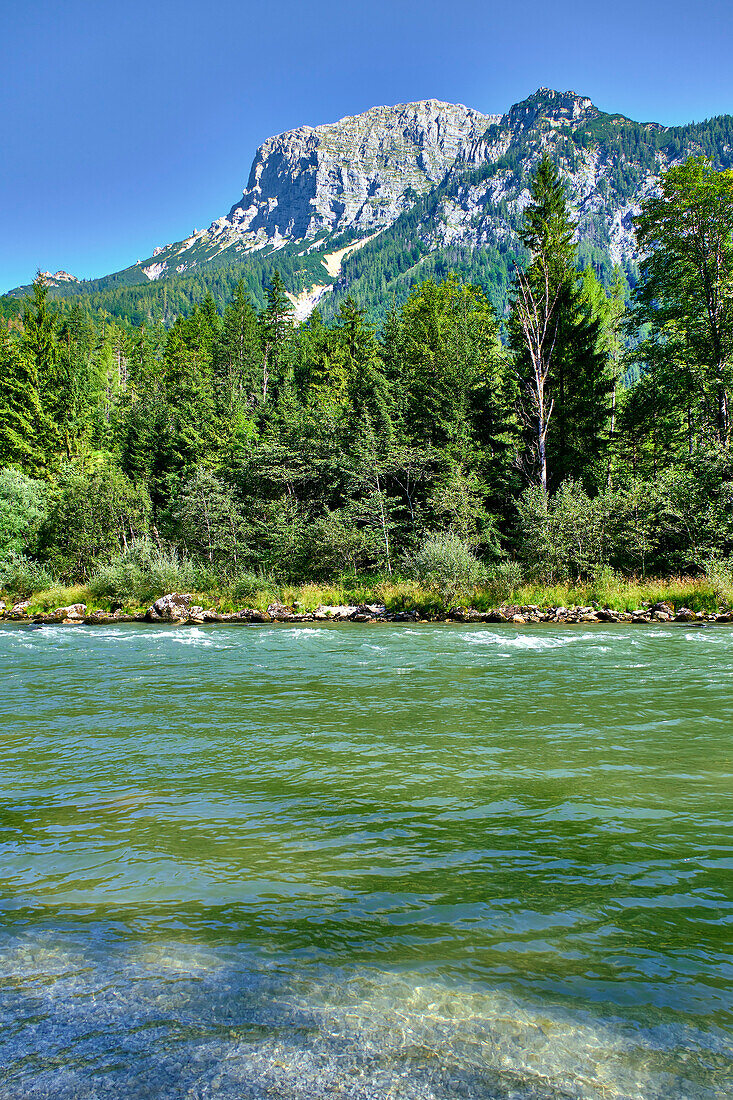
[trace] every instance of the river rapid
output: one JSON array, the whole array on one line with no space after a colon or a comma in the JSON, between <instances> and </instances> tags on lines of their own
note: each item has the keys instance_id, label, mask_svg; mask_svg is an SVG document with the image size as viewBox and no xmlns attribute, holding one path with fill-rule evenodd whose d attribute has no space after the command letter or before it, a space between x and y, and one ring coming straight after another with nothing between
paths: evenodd
<instances>
[{"instance_id":1,"label":"river rapid","mask_svg":"<svg viewBox=\"0 0 733 1100\"><path fill-rule=\"evenodd\" d=\"M721 626L596 627L412 625L26 627L0 626L0 730L0 1096L5 1100L131 1100L137 1098L480 1100L711 1100L733 1096L733 629Z\"/></svg>"}]
</instances>

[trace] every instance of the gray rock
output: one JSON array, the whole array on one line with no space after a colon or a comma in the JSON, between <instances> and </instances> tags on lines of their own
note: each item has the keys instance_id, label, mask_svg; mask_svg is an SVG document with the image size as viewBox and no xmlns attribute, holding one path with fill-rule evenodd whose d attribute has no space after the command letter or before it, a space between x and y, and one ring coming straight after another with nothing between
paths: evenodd
<instances>
[{"instance_id":1,"label":"gray rock","mask_svg":"<svg viewBox=\"0 0 733 1100\"><path fill-rule=\"evenodd\" d=\"M276 602L268 606L267 613L273 621L288 621L293 619L295 614L292 607L284 605L279 602Z\"/></svg>"},{"instance_id":2,"label":"gray rock","mask_svg":"<svg viewBox=\"0 0 733 1100\"><path fill-rule=\"evenodd\" d=\"M652 161L641 162L629 152L620 157L638 179L631 194L619 178L619 158L597 143L579 143L567 157L567 134L599 118L599 111L588 98L543 88L502 115L487 115L465 106L432 100L372 108L364 113L321 126L305 126L267 139L257 150L243 194L226 215L180 242L158 248L142 269L150 280L199 266L229 249L232 260L249 251L301 241L306 249L347 231L356 235L355 245L386 228L447 177L454 181L418 227L416 237L428 251L440 248L513 248L516 242L515 222L528 202L527 175L545 151L559 164L567 185L579 241L606 238L610 258L615 263L638 258L633 222L643 199L656 190L661 173L671 166L677 153L662 147L654 152ZM306 308L312 308L336 280L339 263L314 281ZM520 170L512 171L505 160L515 154L521 159ZM466 178L464 173L484 169L483 178ZM698 151L691 139L685 146L684 156Z\"/></svg>"},{"instance_id":3,"label":"gray rock","mask_svg":"<svg viewBox=\"0 0 733 1100\"><path fill-rule=\"evenodd\" d=\"M148 621L176 622L184 620L188 617L192 599L191 594L175 594L162 595L148 610L147 615Z\"/></svg>"},{"instance_id":4,"label":"gray rock","mask_svg":"<svg viewBox=\"0 0 733 1100\"><path fill-rule=\"evenodd\" d=\"M230 616L225 616L225 621L244 624L249 623L268 623L273 621L271 616L268 612L255 609L244 609L235 612Z\"/></svg>"},{"instance_id":5,"label":"gray rock","mask_svg":"<svg viewBox=\"0 0 733 1100\"><path fill-rule=\"evenodd\" d=\"M358 613L359 609L356 605L319 605L313 613L313 619L317 621L344 621L350 619L354 614Z\"/></svg>"},{"instance_id":6,"label":"gray rock","mask_svg":"<svg viewBox=\"0 0 733 1100\"><path fill-rule=\"evenodd\" d=\"M76 619L80 620L84 618L86 614L86 604L79 603L58 608L52 613L56 616L61 616L62 619L67 619L72 620Z\"/></svg>"}]
</instances>

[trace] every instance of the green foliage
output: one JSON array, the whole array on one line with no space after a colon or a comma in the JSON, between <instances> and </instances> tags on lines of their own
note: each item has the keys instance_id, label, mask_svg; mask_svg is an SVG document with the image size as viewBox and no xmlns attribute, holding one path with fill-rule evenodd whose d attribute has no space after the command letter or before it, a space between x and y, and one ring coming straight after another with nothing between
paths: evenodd
<instances>
[{"instance_id":1,"label":"green foliage","mask_svg":"<svg viewBox=\"0 0 733 1100\"><path fill-rule=\"evenodd\" d=\"M713 556L703 562L705 575L710 583L717 601L722 605L729 607L733 606L733 559Z\"/></svg>"},{"instance_id":2,"label":"green foliage","mask_svg":"<svg viewBox=\"0 0 733 1100\"><path fill-rule=\"evenodd\" d=\"M40 438L43 433L45 423L40 404L37 374L33 358L28 354L20 340L0 323L0 463L17 465L32 475L42 471L45 458Z\"/></svg>"},{"instance_id":3,"label":"green foliage","mask_svg":"<svg viewBox=\"0 0 733 1100\"><path fill-rule=\"evenodd\" d=\"M426 534L417 551L405 557L405 566L409 574L421 583L435 591L446 604L453 604L461 595L465 596L486 577L485 568L462 539L452 533Z\"/></svg>"},{"instance_id":4,"label":"green foliage","mask_svg":"<svg viewBox=\"0 0 733 1100\"><path fill-rule=\"evenodd\" d=\"M580 485L569 481L562 484L554 495L549 496L539 487L531 487L525 490L518 502L518 509L521 556L531 574L546 583L580 579L587 576L593 567L607 560L606 531L606 511L603 497L590 498Z\"/></svg>"},{"instance_id":5,"label":"green foliage","mask_svg":"<svg viewBox=\"0 0 733 1100\"><path fill-rule=\"evenodd\" d=\"M514 153L502 169L533 185L533 201L512 229L523 234L515 289L535 296L535 318L547 323L545 417L549 489L536 489L538 409L530 370L533 351L515 317L508 348L487 292L452 275L405 286L379 328L345 285L332 296L330 320L317 314L296 326L286 291L294 266L254 294L243 280L216 299L204 293L186 313L131 330L88 312L80 295L60 307L40 281L23 307L21 327L0 328L0 448L5 471L0 476L0 552L35 555L66 582L93 580L94 593L142 603L169 588L205 588L227 599L265 600L306 579L314 590L339 575L339 599L364 591L364 573L395 578L399 562L409 560L414 579L397 583L401 593L431 614L460 596L482 602L515 598L520 582L610 589L621 576L705 570L708 560L727 560L733 552L733 465L727 433L718 431L718 390L693 309L671 316L695 281L686 267L653 298L654 259L643 273L634 322L643 321L640 349L630 351L623 327L627 282L618 269L608 289L590 267L580 275L562 179L550 161L541 161L533 182ZM668 181L666 195L701 187L707 201L725 185L700 164ZM722 320L731 295L721 278Z\"/></svg>"},{"instance_id":6,"label":"green foliage","mask_svg":"<svg viewBox=\"0 0 733 1100\"><path fill-rule=\"evenodd\" d=\"M0 559L11 552L20 554L34 550L40 524L46 513L46 489L42 482L31 478L15 469L7 468L0 470Z\"/></svg>"},{"instance_id":7,"label":"green foliage","mask_svg":"<svg viewBox=\"0 0 733 1100\"><path fill-rule=\"evenodd\" d=\"M523 576L520 564L514 561L502 561L495 564L488 569L482 584L482 594L475 604L478 609L483 610L496 607L509 601L522 583Z\"/></svg>"},{"instance_id":8,"label":"green foliage","mask_svg":"<svg viewBox=\"0 0 733 1100\"><path fill-rule=\"evenodd\" d=\"M246 554L246 535L243 517L231 489L209 469L197 466L190 477L180 483L174 491L170 503L170 515L174 537L189 555L206 558L210 564L232 562L235 570L240 559Z\"/></svg>"},{"instance_id":9,"label":"green foliage","mask_svg":"<svg viewBox=\"0 0 733 1100\"><path fill-rule=\"evenodd\" d=\"M544 154L532 180L532 202L526 207L520 237L532 260L524 270L516 268L509 328L523 398L523 410L527 431L525 437L530 475L538 480L544 492L569 478L580 479L590 487L600 485L604 472L603 460L611 414L610 394L616 384L609 364L610 346L602 325L613 316L603 300L605 295L590 271L582 284L578 278L576 250L565 188L556 166Z\"/></svg>"},{"instance_id":10,"label":"green foliage","mask_svg":"<svg viewBox=\"0 0 733 1100\"><path fill-rule=\"evenodd\" d=\"M22 600L30 597L33 593L48 588L53 582L54 578L49 569L24 555L15 553L11 551L9 555L0 561L0 589L15 599Z\"/></svg>"},{"instance_id":11,"label":"green foliage","mask_svg":"<svg viewBox=\"0 0 733 1100\"><path fill-rule=\"evenodd\" d=\"M642 282L637 290L635 324L653 326L636 354L651 358L652 369L664 376L668 364L673 363L686 375L683 385L664 387L680 413L688 412L693 433L705 441L713 433L718 442L729 442L731 427L730 401L733 384L733 170L716 171L705 158L692 158L672 169L664 176L660 195L648 199L637 222L638 241L646 254Z\"/></svg>"},{"instance_id":12,"label":"green foliage","mask_svg":"<svg viewBox=\"0 0 733 1100\"><path fill-rule=\"evenodd\" d=\"M228 588L228 596L237 606L266 605L275 598L275 592L270 582L264 575L247 571L237 572Z\"/></svg>"},{"instance_id":13,"label":"green foliage","mask_svg":"<svg viewBox=\"0 0 733 1100\"><path fill-rule=\"evenodd\" d=\"M89 471L73 464L63 468L49 502L49 509L40 533L41 552L61 578L88 579L96 560L117 550L147 531L150 513L150 499L144 486L133 484L120 470L106 466Z\"/></svg>"},{"instance_id":14,"label":"green foliage","mask_svg":"<svg viewBox=\"0 0 733 1100\"><path fill-rule=\"evenodd\" d=\"M199 587L202 578L200 572L193 563L180 557L176 550L160 547L146 537L131 540L126 548L99 565L88 580L88 590L95 598L118 602L134 607L149 605L162 595L173 592L188 592Z\"/></svg>"}]
</instances>

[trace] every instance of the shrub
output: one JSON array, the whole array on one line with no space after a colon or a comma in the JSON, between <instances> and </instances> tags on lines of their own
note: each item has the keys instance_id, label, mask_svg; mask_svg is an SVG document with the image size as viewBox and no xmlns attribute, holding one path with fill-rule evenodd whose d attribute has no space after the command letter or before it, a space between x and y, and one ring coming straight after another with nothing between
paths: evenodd
<instances>
[{"instance_id":1,"label":"shrub","mask_svg":"<svg viewBox=\"0 0 733 1100\"><path fill-rule=\"evenodd\" d=\"M231 600L235 603L245 603L250 605L256 602L258 597L263 595L269 598L274 595L271 584L263 575L252 572L243 572L236 575L231 583L229 593Z\"/></svg>"},{"instance_id":2,"label":"shrub","mask_svg":"<svg viewBox=\"0 0 733 1100\"><path fill-rule=\"evenodd\" d=\"M579 580L588 575L591 570L605 561L607 550L606 545L607 501L602 497L591 499L581 486L571 481L565 481L553 496L547 496L538 486L525 490L518 502L521 556L536 579L549 583L558 581Z\"/></svg>"},{"instance_id":3,"label":"shrub","mask_svg":"<svg viewBox=\"0 0 733 1100\"><path fill-rule=\"evenodd\" d=\"M350 570L355 573L358 568L374 561L380 554L379 536L373 528L357 526L351 517L340 511L334 511L305 522L301 526L291 562L291 575L321 580L332 577L340 572Z\"/></svg>"},{"instance_id":4,"label":"shrub","mask_svg":"<svg viewBox=\"0 0 733 1100\"><path fill-rule=\"evenodd\" d=\"M51 572L45 567L21 554L11 553L0 565L0 587L10 595L19 599L24 599L29 597L35 592L49 588L55 582Z\"/></svg>"},{"instance_id":5,"label":"shrub","mask_svg":"<svg viewBox=\"0 0 733 1100\"><path fill-rule=\"evenodd\" d=\"M463 540L453 533L426 535L417 551L405 557L405 566L408 573L430 589L438 593L445 603L454 603L460 595L466 595L468 590L486 578L486 570Z\"/></svg>"},{"instance_id":6,"label":"shrub","mask_svg":"<svg viewBox=\"0 0 733 1100\"><path fill-rule=\"evenodd\" d=\"M132 541L126 550L116 555L99 567L88 583L89 591L96 597L119 601L127 605L141 606L152 602L164 594L194 589L200 584L200 574L194 563L180 557L176 551L159 548L147 537Z\"/></svg>"},{"instance_id":7,"label":"shrub","mask_svg":"<svg viewBox=\"0 0 733 1100\"><path fill-rule=\"evenodd\" d=\"M514 592L522 583L522 570L518 563L511 561L505 561L499 563L488 570L484 585L487 595L492 606L498 605L509 600Z\"/></svg>"},{"instance_id":8,"label":"shrub","mask_svg":"<svg viewBox=\"0 0 733 1100\"><path fill-rule=\"evenodd\" d=\"M711 587L718 602L727 606L733 606L733 559L723 559L716 557L712 557L703 563L705 574L710 583Z\"/></svg>"},{"instance_id":9,"label":"shrub","mask_svg":"<svg viewBox=\"0 0 733 1100\"><path fill-rule=\"evenodd\" d=\"M111 467L88 471L74 465L68 465L62 469L48 513L41 530L41 542L45 550L45 556L60 575L69 580L87 580L96 561L119 550L127 540L134 539L147 529L151 505L145 486L134 484L120 471Z\"/></svg>"},{"instance_id":10,"label":"shrub","mask_svg":"<svg viewBox=\"0 0 733 1100\"><path fill-rule=\"evenodd\" d=\"M42 482L30 478L18 471L10 468L0 469L0 556L10 553L23 554L34 547L39 525L45 513L46 501L46 490Z\"/></svg>"},{"instance_id":11,"label":"shrub","mask_svg":"<svg viewBox=\"0 0 733 1100\"><path fill-rule=\"evenodd\" d=\"M50 589L38 590L34 593L32 604L34 608L38 608L41 612L46 612L78 603L86 603L88 598L88 592L85 586L72 586L54 585Z\"/></svg>"}]
</instances>

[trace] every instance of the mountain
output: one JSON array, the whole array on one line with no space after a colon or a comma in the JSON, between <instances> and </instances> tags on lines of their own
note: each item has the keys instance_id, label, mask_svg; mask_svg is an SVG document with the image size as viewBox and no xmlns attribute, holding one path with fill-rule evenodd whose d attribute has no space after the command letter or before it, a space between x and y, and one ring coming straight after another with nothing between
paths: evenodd
<instances>
[{"instance_id":1,"label":"mountain","mask_svg":"<svg viewBox=\"0 0 733 1100\"><path fill-rule=\"evenodd\" d=\"M258 148L242 198L227 214L183 240L156 248L149 258L103 279L80 283L61 271L51 281L54 297L86 296L90 305L133 320L172 316L210 291L226 298L240 277L258 303L275 268L280 269L301 318L316 304L328 313L349 292L378 315L390 298L403 298L412 283L453 269L485 287L499 309L504 305L514 257L521 251L516 234L528 198L531 174L543 152L549 153L562 170L575 216L581 263L591 262L606 280L617 263L633 281L637 258L632 219L664 170L691 155L706 154L719 168L733 165L733 118L727 114L705 122L670 128L600 111L587 97L542 88L501 116L435 100L372 109L327 125L301 128L270 138ZM28 288L17 288L11 295L22 296Z\"/></svg>"}]
</instances>

